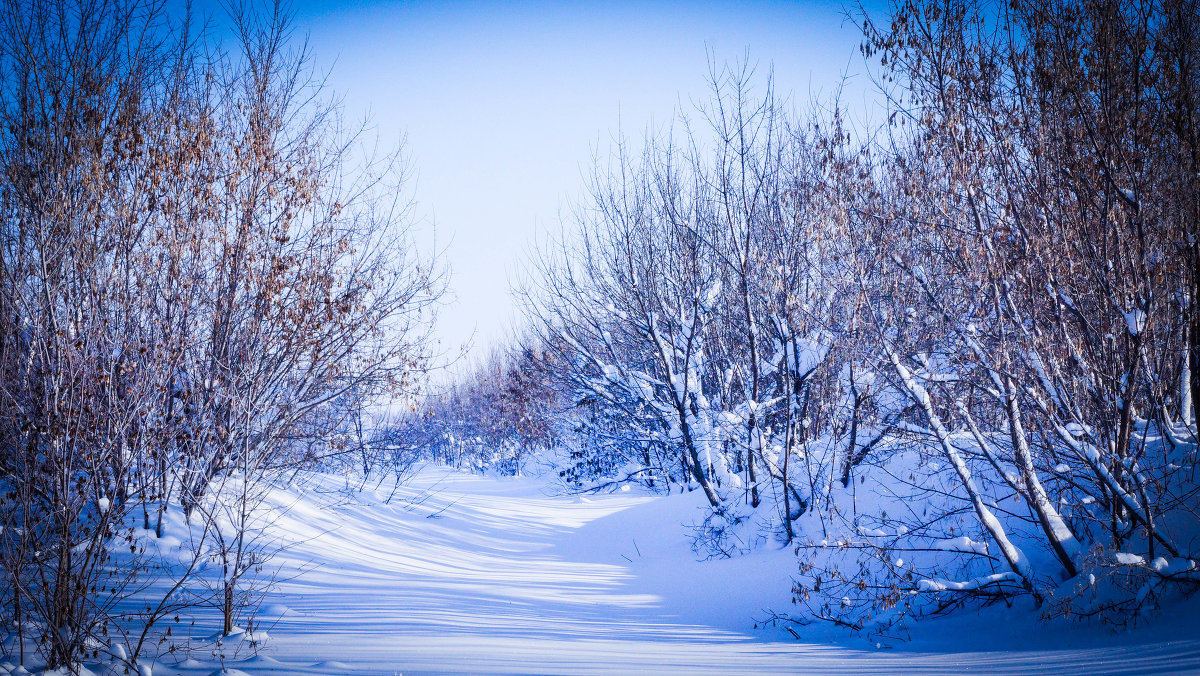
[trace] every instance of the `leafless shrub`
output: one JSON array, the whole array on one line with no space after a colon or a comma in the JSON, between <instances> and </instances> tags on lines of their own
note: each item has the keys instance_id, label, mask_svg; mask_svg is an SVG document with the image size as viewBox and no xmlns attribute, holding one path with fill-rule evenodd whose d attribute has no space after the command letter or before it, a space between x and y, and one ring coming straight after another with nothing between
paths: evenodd
<instances>
[{"instance_id":1,"label":"leafless shrub","mask_svg":"<svg viewBox=\"0 0 1200 676\"><path fill-rule=\"evenodd\" d=\"M241 540L264 480L313 459L302 437L326 433L309 423L353 391L363 400L407 387L426 359L422 339L442 283L436 267L415 258L404 231L406 204L396 198L403 175L398 155L360 156L357 132L343 128L338 108L323 101L305 54L290 41L289 15L283 5L232 7L236 52L225 53L186 17L169 16L161 3L135 1L108 3L30 0L0 7L0 201L3 211L0 263L0 492L5 523L0 553L7 589L3 611L32 636L47 665L72 667L106 640L125 600L146 589L132 580L148 567L111 556L114 546L142 554L136 523L163 536L164 512L178 503L190 518L198 557L216 550L234 555L224 578L225 631L230 631L238 583L254 565ZM231 529L214 531L211 499L235 480L242 487Z\"/></svg>"}]
</instances>

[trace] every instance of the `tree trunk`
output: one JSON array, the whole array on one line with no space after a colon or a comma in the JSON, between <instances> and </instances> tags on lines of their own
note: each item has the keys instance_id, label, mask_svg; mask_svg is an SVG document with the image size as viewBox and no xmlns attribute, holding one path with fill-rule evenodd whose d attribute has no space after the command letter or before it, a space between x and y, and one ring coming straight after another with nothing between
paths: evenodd
<instances>
[{"instance_id":1,"label":"tree trunk","mask_svg":"<svg viewBox=\"0 0 1200 676\"><path fill-rule=\"evenodd\" d=\"M690 425L688 421L689 415L685 402L681 403L677 401L676 407L680 423L680 430L690 462L692 473L700 485L712 507L716 508L720 505L720 501L708 478L696 448Z\"/></svg>"},{"instance_id":2,"label":"tree trunk","mask_svg":"<svg viewBox=\"0 0 1200 676\"><path fill-rule=\"evenodd\" d=\"M1193 245L1193 281L1190 306L1189 304L1190 320L1189 342L1188 340L1190 380L1192 399L1192 428L1194 439L1200 440L1200 306L1200 266L1200 248L1200 241Z\"/></svg>"},{"instance_id":3,"label":"tree trunk","mask_svg":"<svg viewBox=\"0 0 1200 676\"><path fill-rule=\"evenodd\" d=\"M1042 529L1069 578L1078 575L1076 560L1080 554L1080 546L1073 532L1054 507L1038 477L1024 432L1014 390L1014 384L1010 376L1005 381L1006 388L1005 395L1010 434L1016 460L1021 473L1027 499L1037 516Z\"/></svg>"},{"instance_id":4,"label":"tree trunk","mask_svg":"<svg viewBox=\"0 0 1200 676\"><path fill-rule=\"evenodd\" d=\"M234 596L235 581L229 580L224 584L223 615L223 635L227 636L231 634L233 630Z\"/></svg>"},{"instance_id":5,"label":"tree trunk","mask_svg":"<svg viewBox=\"0 0 1200 676\"><path fill-rule=\"evenodd\" d=\"M1034 574L1030 563L1024 554L1010 539L999 520L986 504L967 465L951 441L949 433L934 409L929 395L923 386L916 382L907 368L901 363L897 354L888 347L887 352L894 369L900 377L904 390L922 410L947 459L955 471L980 523L987 531L1000 550L1010 569L1021 578L1022 587L1032 594L1039 605L1042 599L1033 586Z\"/></svg>"}]
</instances>

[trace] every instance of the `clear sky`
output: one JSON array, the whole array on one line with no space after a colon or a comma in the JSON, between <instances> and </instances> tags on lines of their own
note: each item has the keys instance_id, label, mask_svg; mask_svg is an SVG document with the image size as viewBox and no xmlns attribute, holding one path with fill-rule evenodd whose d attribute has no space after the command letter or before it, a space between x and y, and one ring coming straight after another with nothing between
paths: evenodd
<instances>
[{"instance_id":1,"label":"clear sky","mask_svg":"<svg viewBox=\"0 0 1200 676\"><path fill-rule=\"evenodd\" d=\"M844 17L841 3L738 2L673 3L661 2L491 4L478 2L300 2L294 4L298 33L307 35L317 66L329 71L329 85L343 95L349 116L369 115L383 143L394 144L404 136L415 177L416 211L427 247L433 231L452 271L450 296L436 332L447 354L472 339L477 354L503 338L520 320L508 288L539 232L555 231L570 202L579 198L595 149L603 153L619 127L630 138L670 120L677 106L687 110L706 93L707 51L719 62L738 61L747 53L762 74L773 67L777 89L803 107L811 93L830 93L845 72L863 82L858 28Z\"/></svg>"}]
</instances>

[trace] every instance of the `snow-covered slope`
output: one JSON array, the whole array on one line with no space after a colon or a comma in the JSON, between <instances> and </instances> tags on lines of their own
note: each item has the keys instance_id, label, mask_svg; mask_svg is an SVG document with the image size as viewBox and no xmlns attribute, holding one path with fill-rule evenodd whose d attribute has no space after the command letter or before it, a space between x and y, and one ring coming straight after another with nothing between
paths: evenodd
<instances>
[{"instance_id":1,"label":"snow-covered slope","mask_svg":"<svg viewBox=\"0 0 1200 676\"><path fill-rule=\"evenodd\" d=\"M255 656L237 639L225 646L225 667L250 674L591 673L1040 673L1075 674L1200 672L1200 643L1197 617L1184 613L1131 633L1116 635L1103 628L1071 629L1037 623L1025 614L990 613L930 622L912 642L881 650L823 627L797 627L802 643L780 627L756 628L769 609L788 610L792 552L772 549L733 559L698 562L689 545L687 525L703 518L701 494L650 496L629 492L584 497L555 495L536 479L499 479L426 468L386 505L387 490L339 495L340 480L328 477L271 496L276 505L290 507L275 527L289 546L270 563L280 581L267 600L257 626L268 635ZM222 660L197 651L188 662L166 655L153 666L153 674L213 674ZM199 618L194 633L211 633L219 626L215 617Z\"/></svg>"}]
</instances>

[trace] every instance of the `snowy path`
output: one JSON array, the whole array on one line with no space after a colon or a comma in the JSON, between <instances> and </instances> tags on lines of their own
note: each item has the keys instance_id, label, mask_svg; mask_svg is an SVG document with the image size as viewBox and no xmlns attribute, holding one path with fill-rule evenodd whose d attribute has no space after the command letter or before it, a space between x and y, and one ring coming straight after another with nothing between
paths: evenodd
<instances>
[{"instance_id":1,"label":"snowy path","mask_svg":"<svg viewBox=\"0 0 1200 676\"><path fill-rule=\"evenodd\" d=\"M319 506L330 497L300 498L279 525L297 544L274 560L285 577L304 567L309 572L281 583L262 615L271 638L261 656L230 665L249 673L353 674L478 673L959 673L963 672L1084 674L1200 671L1200 641L1018 652L933 652L907 644L899 650L863 650L786 640L782 630L754 630L754 621L766 607L787 608L790 553L779 550L728 561L695 563L680 525L698 519L697 496L652 497L621 494L582 498L544 495L536 481L494 479L426 471L389 506L364 496L356 502ZM427 487L437 489L424 503L404 505Z\"/></svg>"}]
</instances>

